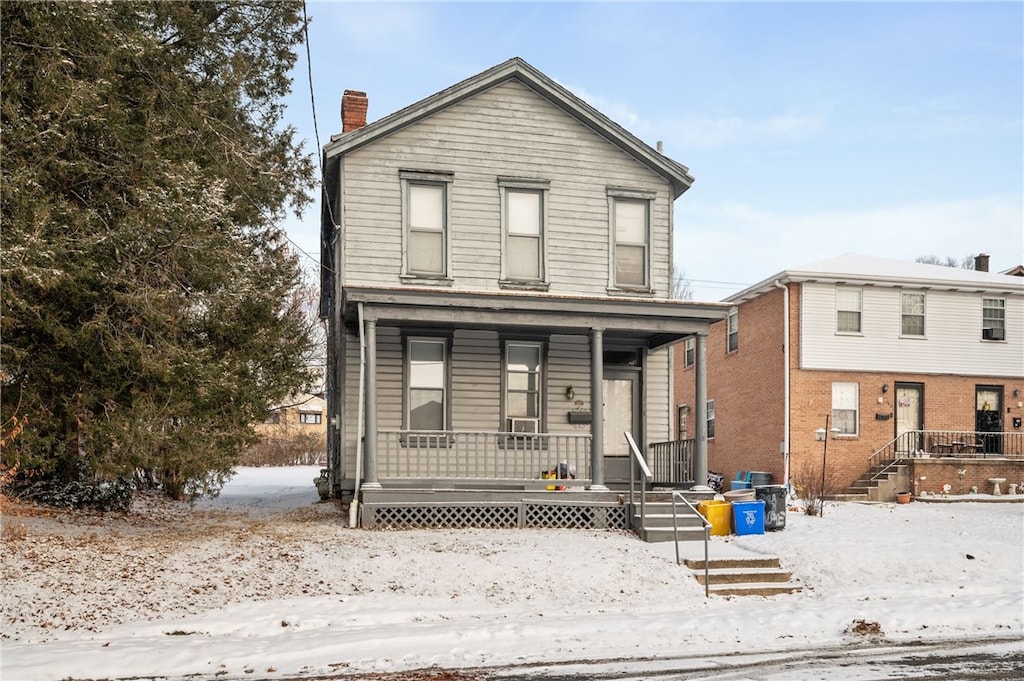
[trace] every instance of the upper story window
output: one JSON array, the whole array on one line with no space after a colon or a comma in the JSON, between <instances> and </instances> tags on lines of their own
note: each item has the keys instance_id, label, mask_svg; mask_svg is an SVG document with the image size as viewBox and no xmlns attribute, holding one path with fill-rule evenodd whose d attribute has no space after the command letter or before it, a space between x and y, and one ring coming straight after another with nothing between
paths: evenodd
<instances>
[{"instance_id":1,"label":"upper story window","mask_svg":"<svg viewBox=\"0 0 1024 681\"><path fill-rule=\"evenodd\" d=\"M403 238L404 256L404 275L409 277L444 278L448 276L450 241L449 227L451 174L409 171L401 171L404 232Z\"/></svg>"},{"instance_id":2,"label":"upper story window","mask_svg":"<svg viewBox=\"0 0 1024 681\"><path fill-rule=\"evenodd\" d=\"M836 330L840 333L858 333L862 331L861 325L862 311L862 292L859 287L836 287L836 307L837 311Z\"/></svg>"},{"instance_id":3,"label":"upper story window","mask_svg":"<svg viewBox=\"0 0 1024 681\"><path fill-rule=\"evenodd\" d=\"M925 294L918 292L901 292L901 334L905 336L925 336Z\"/></svg>"},{"instance_id":4,"label":"upper story window","mask_svg":"<svg viewBox=\"0 0 1024 681\"><path fill-rule=\"evenodd\" d=\"M612 246L611 251L612 269L611 276L613 288L638 289L650 290L650 279L651 207L655 194L651 192L608 188L610 206Z\"/></svg>"},{"instance_id":5,"label":"upper story window","mask_svg":"<svg viewBox=\"0 0 1024 681\"><path fill-rule=\"evenodd\" d=\"M733 352L738 350L738 310L734 309L729 312L727 319L727 352Z\"/></svg>"},{"instance_id":6,"label":"upper story window","mask_svg":"<svg viewBox=\"0 0 1024 681\"><path fill-rule=\"evenodd\" d=\"M695 338L689 337L684 340L684 367L692 367L695 363Z\"/></svg>"},{"instance_id":7,"label":"upper story window","mask_svg":"<svg viewBox=\"0 0 1024 681\"><path fill-rule=\"evenodd\" d=\"M989 340L996 340L1000 341L1005 340L1005 299L999 298L982 298L982 339Z\"/></svg>"},{"instance_id":8,"label":"upper story window","mask_svg":"<svg viewBox=\"0 0 1024 681\"><path fill-rule=\"evenodd\" d=\"M406 400L407 408L406 421L408 430L427 430L438 431L446 429L447 407L447 386L448 380L446 367L447 353L447 341L443 339L409 339L407 349L407 385Z\"/></svg>"},{"instance_id":9,"label":"upper story window","mask_svg":"<svg viewBox=\"0 0 1024 681\"><path fill-rule=\"evenodd\" d=\"M546 197L549 184L547 181L515 178L498 178L502 207L502 230L504 238L504 249L502 267L502 280L512 282L543 283L546 279Z\"/></svg>"},{"instance_id":10,"label":"upper story window","mask_svg":"<svg viewBox=\"0 0 1024 681\"><path fill-rule=\"evenodd\" d=\"M542 361L542 345L538 343L508 342L505 347L505 406L506 426L507 432L526 433L537 433L542 432L541 409Z\"/></svg>"},{"instance_id":11,"label":"upper story window","mask_svg":"<svg viewBox=\"0 0 1024 681\"><path fill-rule=\"evenodd\" d=\"M855 382L837 382L832 384L832 427L838 429L840 435L857 435L859 419L859 384Z\"/></svg>"}]
</instances>

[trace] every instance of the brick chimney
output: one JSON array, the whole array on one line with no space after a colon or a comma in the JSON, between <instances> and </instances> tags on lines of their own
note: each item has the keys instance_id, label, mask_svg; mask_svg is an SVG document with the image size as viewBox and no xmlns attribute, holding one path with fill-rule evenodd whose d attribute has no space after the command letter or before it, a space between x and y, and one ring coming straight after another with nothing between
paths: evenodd
<instances>
[{"instance_id":1,"label":"brick chimney","mask_svg":"<svg viewBox=\"0 0 1024 681\"><path fill-rule=\"evenodd\" d=\"M368 100L365 92L350 90L345 90L342 98L341 109L343 128L342 132L347 133L358 129L366 125L366 121L368 105Z\"/></svg>"},{"instance_id":2,"label":"brick chimney","mask_svg":"<svg viewBox=\"0 0 1024 681\"><path fill-rule=\"evenodd\" d=\"M989 261L990 255L982 253L975 256L975 265L974 270L982 272L989 272Z\"/></svg>"}]
</instances>

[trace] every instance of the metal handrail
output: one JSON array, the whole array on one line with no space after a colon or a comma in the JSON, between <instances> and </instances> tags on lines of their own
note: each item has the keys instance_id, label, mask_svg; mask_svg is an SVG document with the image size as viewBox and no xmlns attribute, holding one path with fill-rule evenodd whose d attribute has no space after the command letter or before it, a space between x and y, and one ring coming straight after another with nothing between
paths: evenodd
<instances>
[{"instance_id":1,"label":"metal handrail","mask_svg":"<svg viewBox=\"0 0 1024 681\"><path fill-rule=\"evenodd\" d=\"M640 516L643 520L645 511L646 490L647 484L653 480L653 475L630 432L624 432L625 437L629 446L632 457L630 468L629 497L630 506L632 507L634 498L635 464L639 464L644 477L641 487L640 504Z\"/></svg>"},{"instance_id":2,"label":"metal handrail","mask_svg":"<svg viewBox=\"0 0 1024 681\"><path fill-rule=\"evenodd\" d=\"M676 497L682 500L701 521L704 532L704 567L705 577L704 582L706 599L709 595L709 551L708 547L709 539L709 534L712 527L711 523L703 516L681 492L677 491L672 491L672 504L673 526L676 560L678 566L681 562L679 548L678 525L677 518Z\"/></svg>"}]
</instances>

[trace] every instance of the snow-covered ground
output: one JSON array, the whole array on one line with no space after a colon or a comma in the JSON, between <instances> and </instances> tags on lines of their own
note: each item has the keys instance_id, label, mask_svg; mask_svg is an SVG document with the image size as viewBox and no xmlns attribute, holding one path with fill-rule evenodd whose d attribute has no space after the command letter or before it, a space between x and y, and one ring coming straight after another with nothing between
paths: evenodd
<instances>
[{"instance_id":1,"label":"snow-covered ground","mask_svg":"<svg viewBox=\"0 0 1024 681\"><path fill-rule=\"evenodd\" d=\"M337 674L365 675L430 667L467 668L612 658L723 659L743 653L778 660L797 651L916 642L949 645L1001 640L1012 650L1024 644L1024 503L973 503L847 504L828 504L823 518L789 512L785 529L767 534L712 538L711 557L762 554L777 555L805 589L786 596L707 599L691 572L676 565L673 544L647 544L621 532L509 530L367 532L347 528L348 515L332 503L319 503L313 483L317 467L241 469L218 498L189 506L144 496L130 515L69 514L5 504L2 543L2 678L7 681L119 678L275 679ZM858 620L877 625L880 634L871 639L851 631ZM684 546L684 555L702 555L700 542Z\"/></svg>"}]
</instances>

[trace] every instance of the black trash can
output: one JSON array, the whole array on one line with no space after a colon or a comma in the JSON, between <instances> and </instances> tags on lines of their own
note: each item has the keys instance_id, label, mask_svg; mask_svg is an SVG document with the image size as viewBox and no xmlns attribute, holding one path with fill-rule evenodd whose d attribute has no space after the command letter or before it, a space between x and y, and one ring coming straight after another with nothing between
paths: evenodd
<instances>
[{"instance_id":1,"label":"black trash can","mask_svg":"<svg viewBox=\"0 0 1024 681\"><path fill-rule=\"evenodd\" d=\"M784 529L786 521L786 487L781 485L765 485L754 488L755 494L755 499L764 501L764 527L766 531L779 530Z\"/></svg>"},{"instance_id":2,"label":"black trash can","mask_svg":"<svg viewBox=\"0 0 1024 681\"><path fill-rule=\"evenodd\" d=\"M770 472L752 471L749 474L751 487L770 486L772 482L772 475Z\"/></svg>"}]
</instances>

